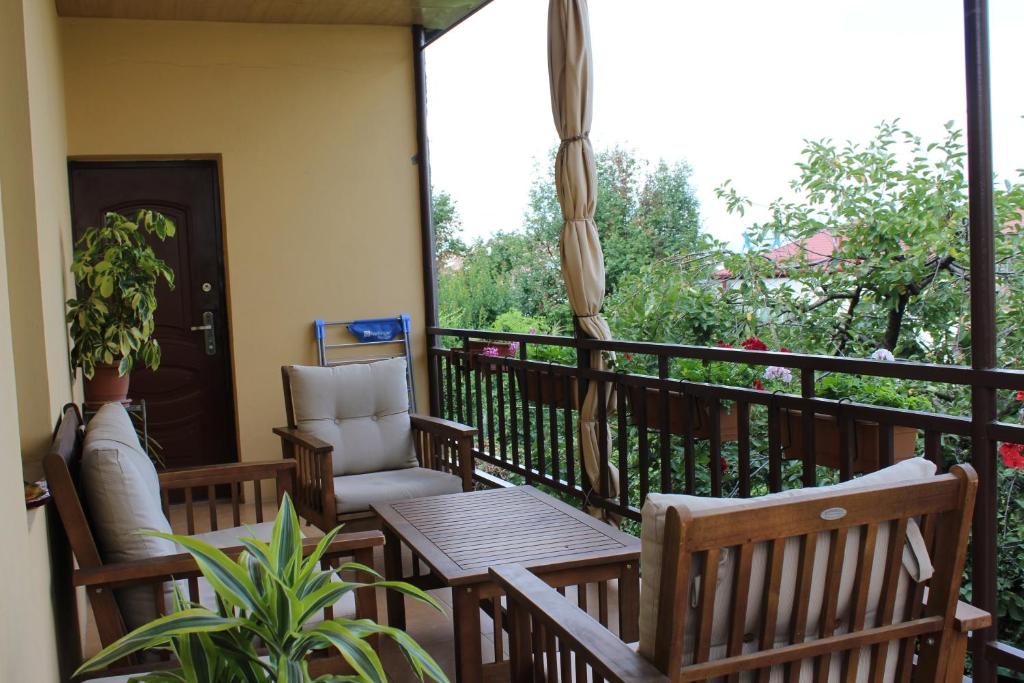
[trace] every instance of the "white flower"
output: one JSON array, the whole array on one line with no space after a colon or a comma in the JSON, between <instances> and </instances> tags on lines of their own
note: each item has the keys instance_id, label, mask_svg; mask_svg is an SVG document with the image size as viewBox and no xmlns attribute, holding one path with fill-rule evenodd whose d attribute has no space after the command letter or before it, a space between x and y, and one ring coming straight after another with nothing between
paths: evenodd
<instances>
[{"instance_id":1,"label":"white flower","mask_svg":"<svg viewBox=\"0 0 1024 683\"><path fill-rule=\"evenodd\" d=\"M880 348L871 354L870 358L874 360L891 362L895 361L895 357L889 350L884 348Z\"/></svg>"},{"instance_id":2,"label":"white flower","mask_svg":"<svg viewBox=\"0 0 1024 683\"><path fill-rule=\"evenodd\" d=\"M764 373L764 378L767 380L781 380L785 383L790 383L793 379L793 375L790 369L788 368L777 366L768 366Z\"/></svg>"}]
</instances>

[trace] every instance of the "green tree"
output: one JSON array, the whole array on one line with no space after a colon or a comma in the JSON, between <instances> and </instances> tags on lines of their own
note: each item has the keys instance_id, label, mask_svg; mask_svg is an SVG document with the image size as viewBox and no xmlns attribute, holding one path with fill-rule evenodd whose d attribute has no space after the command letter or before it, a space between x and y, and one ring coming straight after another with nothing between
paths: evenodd
<instances>
[{"instance_id":1,"label":"green tree","mask_svg":"<svg viewBox=\"0 0 1024 683\"><path fill-rule=\"evenodd\" d=\"M435 255L439 263L448 264L454 256L461 256L465 254L467 248L461 236L462 228L462 222L456 203L449 193L443 190L436 190L432 189L432 219L435 237Z\"/></svg>"}]
</instances>

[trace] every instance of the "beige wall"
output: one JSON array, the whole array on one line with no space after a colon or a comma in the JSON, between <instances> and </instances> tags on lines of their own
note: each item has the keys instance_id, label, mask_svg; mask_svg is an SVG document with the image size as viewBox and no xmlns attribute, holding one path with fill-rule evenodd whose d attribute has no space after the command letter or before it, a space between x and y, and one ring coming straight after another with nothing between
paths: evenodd
<instances>
[{"instance_id":1,"label":"beige wall","mask_svg":"<svg viewBox=\"0 0 1024 683\"><path fill-rule=\"evenodd\" d=\"M0 562L3 579L0 583L0 680L58 681L57 653L47 529L47 510L26 511L16 486L19 479L39 477L39 464L60 405L71 398L62 309L61 275L67 265L60 241L68 226L62 77L54 3L44 0L15 0L0 3L0 151L0 301L0 521L0 544L7 561Z\"/></svg>"},{"instance_id":2,"label":"beige wall","mask_svg":"<svg viewBox=\"0 0 1024 683\"><path fill-rule=\"evenodd\" d=\"M408 312L414 317L421 406L426 405L423 353L423 303L419 232L414 101L409 30L400 28L64 19L61 21L70 155L127 156L221 154L230 312L241 456L245 460L280 458L280 448L269 430L284 421L279 365L316 362L311 323L315 318L342 319Z\"/></svg>"}]
</instances>

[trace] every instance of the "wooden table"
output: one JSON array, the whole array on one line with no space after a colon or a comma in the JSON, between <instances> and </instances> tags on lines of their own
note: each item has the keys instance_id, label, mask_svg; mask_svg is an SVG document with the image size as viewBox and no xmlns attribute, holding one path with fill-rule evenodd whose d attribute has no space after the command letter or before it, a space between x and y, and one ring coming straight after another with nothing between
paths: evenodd
<instances>
[{"instance_id":1,"label":"wooden table","mask_svg":"<svg viewBox=\"0 0 1024 683\"><path fill-rule=\"evenodd\" d=\"M600 610L607 622L607 580L618 579L619 632L626 643L638 640L639 540L529 486L524 486L429 497L372 506L382 520L385 534L385 572L387 580L404 580L425 589L452 587L456 674L459 683L473 683L507 674L507 662L502 665L502 619L499 588L489 579L488 567L506 564L521 564L556 588L599 582ZM495 628L495 664L482 664L480 608L493 616ZM387 591L388 624L405 629L404 596L394 591ZM405 576L402 565L402 543L412 550L414 574ZM420 561L431 571L428 575L419 575Z\"/></svg>"}]
</instances>

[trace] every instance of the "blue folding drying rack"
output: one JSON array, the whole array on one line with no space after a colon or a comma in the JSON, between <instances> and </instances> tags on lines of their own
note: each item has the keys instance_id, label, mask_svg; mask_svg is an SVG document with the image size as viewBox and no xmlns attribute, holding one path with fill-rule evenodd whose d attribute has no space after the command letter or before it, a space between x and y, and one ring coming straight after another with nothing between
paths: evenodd
<instances>
[{"instance_id":1,"label":"blue folding drying rack","mask_svg":"<svg viewBox=\"0 0 1024 683\"><path fill-rule=\"evenodd\" d=\"M354 363L362 363L388 359L398 356L386 356L371 358L330 358L330 352L335 349L402 345L406 361L408 394L411 413L416 411L415 389L410 334L411 326L409 314L401 314L394 317L357 320L335 321L314 320L314 327L318 348L318 358L320 366L328 367ZM361 341L349 330L349 326L357 323L398 323L402 331L395 338L386 340ZM327 328L343 326L345 333L356 340L349 342L327 342Z\"/></svg>"}]
</instances>

